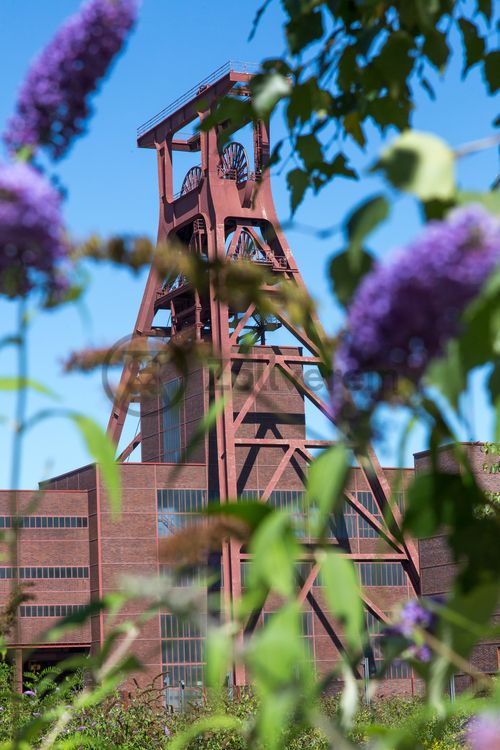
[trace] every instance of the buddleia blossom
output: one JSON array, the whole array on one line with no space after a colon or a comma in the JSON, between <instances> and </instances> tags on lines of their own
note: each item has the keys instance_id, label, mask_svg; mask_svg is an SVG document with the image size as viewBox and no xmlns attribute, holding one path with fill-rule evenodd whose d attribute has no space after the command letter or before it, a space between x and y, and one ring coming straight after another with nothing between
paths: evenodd
<instances>
[{"instance_id":1,"label":"buddleia blossom","mask_svg":"<svg viewBox=\"0 0 500 750\"><path fill-rule=\"evenodd\" d=\"M58 158L64 154L73 139L82 133L89 114L89 97L107 71L113 59L121 49L136 19L138 0L90 0L58 30L53 39L32 64L19 94L16 111L8 125L3 138L11 150L15 151L26 146L35 149L40 146L45 147L51 156Z\"/></svg>"},{"instance_id":2,"label":"buddleia blossom","mask_svg":"<svg viewBox=\"0 0 500 750\"><path fill-rule=\"evenodd\" d=\"M419 661L424 662L430 661L432 653L428 645L420 642L418 631L423 630L430 634L434 633L436 629L438 620L436 612L429 608L422 602L418 600L408 600L400 609L397 621L385 629L384 633L385 637L396 636L406 639L409 643L408 654ZM434 599L434 605L442 604L439 600Z\"/></svg>"},{"instance_id":3,"label":"buddleia blossom","mask_svg":"<svg viewBox=\"0 0 500 750\"><path fill-rule=\"evenodd\" d=\"M347 331L338 350L334 364L338 380L345 380L348 373L379 373L383 391L388 374L409 379L417 384L431 359L442 354L448 341L459 333L461 316L466 306L479 292L486 279L500 260L500 222L487 213L482 207L475 205L456 210L444 221L432 221L418 239L400 252L391 264L378 266L363 280L348 312ZM342 403L338 390L334 392L334 410L338 413Z\"/></svg>"},{"instance_id":4,"label":"buddleia blossom","mask_svg":"<svg viewBox=\"0 0 500 750\"><path fill-rule=\"evenodd\" d=\"M18 162L10 165L0 165L0 293L13 297L25 294L34 288L40 289L47 298L59 295L67 287L62 270L69 251L64 239L61 215L61 196L41 173L25 163Z\"/></svg>"},{"instance_id":5,"label":"buddleia blossom","mask_svg":"<svg viewBox=\"0 0 500 750\"><path fill-rule=\"evenodd\" d=\"M485 713L474 718L469 723L467 734L467 739L471 750L500 750L500 714L496 713Z\"/></svg>"}]
</instances>

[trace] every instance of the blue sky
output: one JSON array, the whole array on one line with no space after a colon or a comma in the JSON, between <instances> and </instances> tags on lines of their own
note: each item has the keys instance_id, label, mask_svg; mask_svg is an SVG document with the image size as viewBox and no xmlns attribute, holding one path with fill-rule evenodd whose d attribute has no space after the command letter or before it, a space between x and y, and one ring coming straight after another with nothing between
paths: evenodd
<instances>
[{"instance_id":1,"label":"blue sky","mask_svg":"<svg viewBox=\"0 0 500 750\"><path fill-rule=\"evenodd\" d=\"M65 219L72 235L131 233L155 235L157 223L156 161L153 152L135 148L135 127L229 59L257 61L283 52L282 14L278 0L272 2L253 41L248 43L248 34L259 1L193 0L189 3L163 0L144 0L138 28L94 101L95 113L89 124L89 134L77 142L56 171L69 193L64 207ZM145 274L136 275L111 267L89 267L92 282L82 304L51 313L34 312L30 336L30 375L60 393L58 407L80 410L106 425L111 405L103 391L100 374L63 376L61 364L70 350L110 344L131 331L143 290ZM31 59L52 36L59 23L79 6L77 0L2 0L0 7L0 67L2 74L0 105L0 127L12 112L17 92ZM477 70L463 83L460 78L458 39L454 39L454 57L445 81L434 75L438 101L432 103L424 92L417 92L414 126L442 136L454 146L489 135L496 104L487 98ZM73 468L89 461L80 438L71 425L59 418L40 423L26 438L21 486L34 487L39 479ZM327 259L342 245L340 236L323 241L303 231L289 229L286 234L308 287L318 303L325 327L332 332L339 325L339 315L332 301L325 275ZM308 196L295 219L302 224L318 228L338 223L360 199L382 189L379 179L365 174L360 182L339 180L317 197ZM415 204L407 197L398 201L392 221L373 235L372 247L380 256L410 240L420 228ZM497 169L495 152L488 151L462 161L459 168L460 183L468 189L486 189L494 178ZM463 438L491 439L492 421L481 384L483 375L475 378L466 407L473 426ZM396 465L395 439L402 422L401 416L386 414L379 456L385 464ZM9 486L10 423L0 424L0 488ZM274 194L279 217L285 222L289 217L285 175L274 176ZM383 142L373 129L366 154L349 149L353 161L361 166L373 161ZM1 300L0 305L0 338L14 329L15 304ZM0 375L14 374L12 353L0 349ZM411 451L424 448L425 435L422 429L416 431L405 460L411 464ZM12 401L1 393L0 414L12 419ZM51 405L39 397L30 396L29 410ZM327 426L315 421L312 428L328 437ZM277 136L283 129L278 115L271 131ZM137 422L131 421L124 439L135 432Z\"/></svg>"}]
</instances>

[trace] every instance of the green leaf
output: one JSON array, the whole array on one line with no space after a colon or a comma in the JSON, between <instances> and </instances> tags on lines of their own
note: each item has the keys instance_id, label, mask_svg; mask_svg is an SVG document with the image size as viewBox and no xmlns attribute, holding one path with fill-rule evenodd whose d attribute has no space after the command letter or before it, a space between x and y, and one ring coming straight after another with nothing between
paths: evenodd
<instances>
[{"instance_id":1,"label":"green leaf","mask_svg":"<svg viewBox=\"0 0 500 750\"><path fill-rule=\"evenodd\" d=\"M461 17L458 22L462 36L465 58L463 73L463 77L475 65L481 61L483 57L485 49L485 42L482 36L479 35L476 25L467 19Z\"/></svg>"},{"instance_id":2,"label":"green leaf","mask_svg":"<svg viewBox=\"0 0 500 750\"><path fill-rule=\"evenodd\" d=\"M490 95L496 92L500 86L500 51L492 51L485 56L484 61L484 75Z\"/></svg>"},{"instance_id":3,"label":"green leaf","mask_svg":"<svg viewBox=\"0 0 500 750\"><path fill-rule=\"evenodd\" d=\"M323 164L323 172L329 180L334 176L337 175L352 179L358 180L359 178L356 171L348 165L348 158L340 151L331 162Z\"/></svg>"},{"instance_id":4,"label":"green leaf","mask_svg":"<svg viewBox=\"0 0 500 750\"><path fill-rule=\"evenodd\" d=\"M306 495L306 500L308 507L317 509L317 514L312 532L314 536L322 536L330 515L343 506L344 498L343 491L346 484L350 469L349 455L345 445L339 443L320 454L311 464L308 475Z\"/></svg>"},{"instance_id":5,"label":"green leaf","mask_svg":"<svg viewBox=\"0 0 500 750\"><path fill-rule=\"evenodd\" d=\"M83 415L70 412L69 416L78 428L90 454L98 464L102 474L108 496L111 509L114 514L119 514L121 506L121 479L119 467L115 460L115 444L95 421Z\"/></svg>"},{"instance_id":6,"label":"green leaf","mask_svg":"<svg viewBox=\"0 0 500 750\"><path fill-rule=\"evenodd\" d=\"M361 126L361 117L359 112L352 112L344 117L343 123L345 132L349 134L362 149L366 144L366 138L363 130Z\"/></svg>"},{"instance_id":7,"label":"green leaf","mask_svg":"<svg viewBox=\"0 0 500 750\"><path fill-rule=\"evenodd\" d=\"M323 24L321 11L317 10L310 11L312 12L294 14L285 26L288 44L290 51L293 55L297 55L311 43L321 38L323 34Z\"/></svg>"},{"instance_id":8,"label":"green leaf","mask_svg":"<svg viewBox=\"0 0 500 750\"><path fill-rule=\"evenodd\" d=\"M460 347L458 341L452 340L448 344L445 356L433 361L427 370L425 378L429 385L435 386L448 400L454 408L458 408L460 395L464 392L467 386L467 372L461 357Z\"/></svg>"},{"instance_id":9,"label":"green leaf","mask_svg":"<svg viewBox=\"0 0 500 750\"><path fill-rule=\"evenodd\" d=\"M492 17L492 0L476 0L477 4L477 10L485 17L488 22L490 22Z\"/></svg>"},{"instance_id":10,"label":"green leaf","mask_svg":"<svg viewBox=\"0 0 500 750\"><path fill-rule=\"evenodd\" d=\"M299 154L304 163L305 169L312 169L323 162L323 155L321 145L317 139L313 134L308 134L306 135L298 136L296 140L296 146Z\"/></svg>"},{"instance_id":11,"label":"green leaf","mask_svg":"<svg viewBox=\"0 0 500 750\"><path fill-rule=\"evenodd\" d=\"M500 191L496 190L497 191L483 192L474 192L458 191L455 201L457 205L465 205L473 203L478 203L482 205L491 213L500 216Z\"/></svg>"},{"instance_id":12,"label":"green leaf","mask_svg":"<svg viewBox=\"0 0 500 750\"><path fill-rule=\"evenodd\" d=\"M249 587L257 589L263 585L273 591L284 596L290 596L295 588L295 577L294 564L299 552L299 547L293 532L289 514L280 512L273 512L266 517L258 527L252 538L250 547L253 557L249 572Z\"/></svg>"},{"instance_id":13,"label":"green leaf","mask_svg":"<svg viewBox=\"0 0 500 750\"><path fill-rule=\"evenodd\" d=\"M390 211L390 207L386 198L380 194L365 201L351 213L347 220L346 225L347 235L351 244L361 247L365 238L382 222L388 217Z\"/></svg>"},{"instance_id":14,"label":"green leaf","mask_svg":"<svg viewBox=\"0 0 500 750\"><path fill-rule=\"evenodd\" d=\"M6 377L0 377L0 391L16 391L26 389L30 389L42 394L50 397L54 400L59 398L55 393L39 382L28 378Z\"/></svg>"},{"instance_id":15,"label":"green leaf","mask_svg":"<svg viewBox=\"0 0 500 750\"><path fill-rule=\"evenodd\" d=\"M409 124L409 116L410 110L408 102L403 98L387 95L376 97L374 100L367 103L367 113L382 130L390 126L394 126L401 130L407 128Z\"/></svg>"},{"instance_id":16,"label":"green leaf","mask_svg":"<svg viewBox=\"0 0 500 750\"><path fill-rule=\"evenodd\" d=\"M431 134L413 130L409 130L402 133L382 154L379 160L373 167L371 171L382 171L389 182L398 189L415 194L423 201L427 201L435 199L446 200L454 197L456 191L455 180L455 158L453 152L443 140Z\"/></svg>"},{"instance_id":17,"label":"green leaf","mask_svg":"<svg viewBox=\"0 0 500 750\"><path fill-rule=\"evenodd\" d=\"M500 560L497 553L498 541L498 528L496 520L486 517L480 517L478 513L484 506L484 494L478 486L470 469L462 460L459 464L457 452L450 446L450 462L455 464L457 473L445 473L441 471L418 474L412 482L407 492L409 502L405 513L404 530L417 538L431 537L446 530L446 537L455 562L459 565L456 586L463 591L468 591L480 582L497 581L500 571Z\"/></svg>"},{"instance_id":18,"label":"green leaf","mask_svg":"<svg viewBox=\"0 0 500 750\"><path fill-rule=\"evenodd\" d=\"M352 656L358 655L362 652L364 639L364 609L358 580L353 562L344 556L333 552L327 552L321 551L317 558L321 566L320 575L325 592L325 596L331 613L342 623L346 642L351 651Z\"/></svg>"},{"instance_id":19,"label":"green leaf","mask_svg":"<svg viewBox=\"0 0 500 750\"><path fill-rule=\"evenodd\" d=\"M292 216L294 214L297 208L302 201L305 193L310 184L309 176L307 172L298 168L290 171L287 175L287 185L291 195L290 199Z\"/></svg>"},{"instance_id":20,"label":"green leaf","mask_svg":"<svg viewBox=\"0 0 500 750\"><path fill-rule=\"evenodd\" d=\"M310 119L314 113L319 113L323 114L328 112L332 105L332 97L329 91L321 88L316 77L312 76L306 80L293 86L287 110L287 122L291 131L298 123L302 125Z\"/></svg>"},{"instance_id":21,"label":"green leaf","mask_svg":"<svg viewBox=\"0 0 500 750\"><path fill-rule=\"evenodd\" d=\"M447 63L450 51L446 39L446 35L436 29L427 31L422 51L427 56L430 61L438 70L442 71Z\"/></svg>"},{"instance_id":22,"label":"green leaf","mask_svg":"<svg viewBox=\"0 0 500 750\"><path fill-rule=\"evenodd\" d=\"M372 270L374 263L373 256L363 249L357 249L353 252L349 249L337 255L331 260L329 268L329 273L333 286L334 292L340 303L347 307L353 297L360 283L365 275Z\"/></svg>"},{"instance_id":23,"label":"green leaf","mask_svg":"<svg viewBox=\"0 0 500 750\"><path fill-rule=\"evenodd\" d=\"M410 35L403 31L397 31L388 35L387 39L378 56L371 61L368 66L368 70L372 67L382 74L384 87L388 88L390 93L396 96L401 93L406 84L407 79L413 69L414 61L412 54L414 47L414 41Z\"/></svg>"},{"instance_id":24,"label":"green leaf","mask_svg":"<svg viewBox=\"0 0 500 750\"><path fill-rule=\"evenodd\" d=\"M230 515L240 519L247 523L254 531L268 515L273 512L270 506L257 500L255 502L244 500L246 501L225 503L220 504L210 503L203 512L209 515Z\"/></svg>"},{"instance_id":25,"label":"green leaf","mask_svg":"<svg viewBox=\"0 0 500 750\"><path fill-rule=\"evenodd\" d=\"M269 74L256 76L252 81L252 102L255 113L260 117L267 118L272 112L278 102L289 95L291 91L291 82L287 77L278 73Z\"/></svg>"},{"instance_id":26,"label":"green leaf","mask_svg":"<svg viewBox=\"0 0 500 750\"><path fill-rule=\"evenodd\" d=\"M227 674L231 667L232 661L231 647L234 634L234 629L231 623L216 627L209 627L206 640L206 678L208 686L217 690L220 690L224 683Z\"/></svg>"}]
</instances>

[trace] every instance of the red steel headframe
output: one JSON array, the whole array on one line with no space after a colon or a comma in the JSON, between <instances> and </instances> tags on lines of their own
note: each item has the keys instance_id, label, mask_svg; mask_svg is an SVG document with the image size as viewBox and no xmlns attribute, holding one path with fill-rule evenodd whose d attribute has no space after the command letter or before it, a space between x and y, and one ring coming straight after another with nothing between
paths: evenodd
<instances>
[{"instance_id":1,"label":"red steel headframe","mask_svg":"<svg viewBox=\"0 0 500 750\"><path fill-rule=\"evenodd\" d=\"M304 283L279 224L272 197L269 170L265 169L269 159L269 126L263 121L253 124L255 164L252 172L239 148L233 147L220 155L217 127L183 138L179 132L195 119L201 122L211 113L219 100L230 92L238 96L248 96L251 73L239 66L235 70L229 65L210 78L140 130L138 146L157 150L160 210L158 243L166 240L192 225L190 251L199 253L201 240L209 262L251 251L272 271L302 288ZM262 493L262 501L266 501L295 456L309 463L313 457L310 451L331 443L304 439L242 438L239 428L251 407L252 398L263 388L274 368L285 374L304 397L330 419L330 413L326 403L296 375L296 368L321 363L320 352L307 333L281 313L280 321L309 354L277 354L269 347L254 346L249 353L239 352L236 341L255 310L250 306L243 314L235 328L231 329L228 305L219 299L211 286L208 302L203 303L195 292L189 304L178 305L183 293L183 280L165 285L153 267L150 272L132 337L152 335L153 319L159 304L171 312L169 337L190 324L199 339L206 321L210 321L211 343L222 364L220 373L215 379L215 398L224 398L224 408L215 421L220 502L229 502L238 498L236 452L240 447L255 445L260 450L280 447L284 455ZM353 555L356 559L397 560L404 562L412 587L418 592L419 578L417 551L412 540L401 541L348 491L345 499L382 537L392 548L393 552ZM391 515L397 528L401 523L401 516L374 450L355 457L372 492L381 516ZM260 362L262 370L253 390L235 418L230 375L236 362ZM130 383L138 374L138 365L132 362L124 368L108 427L109 435L118 445L129 406ZM240 543L231 540L223 548L224 593L230 602L241 594L240 564L242 556ZM176 150L201 153L201 166L188 171L180 195L173 194L172 152ZM319 605L311 592L317 571L314 567L300 588L299 600L308 600L318 615ZM366 595L364 604L378 619L385 619L384 615ZM141 441L138 434L119 456L123 461ZM263 239L254 229L265 224L272 229ZM235 232L227 248L227 223L229 219ZM236 670L236 684L245 684L244 671ZM320 609L321 621L333 640L328 621Z\"/></svg>"}]
</instances>

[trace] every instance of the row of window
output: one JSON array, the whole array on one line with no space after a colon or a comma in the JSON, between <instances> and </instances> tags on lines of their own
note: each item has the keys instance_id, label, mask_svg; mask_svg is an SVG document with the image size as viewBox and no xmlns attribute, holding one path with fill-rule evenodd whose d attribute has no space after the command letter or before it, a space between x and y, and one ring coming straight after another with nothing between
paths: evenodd
<instances>
[{"instance_id":1,"label":"row of window","mask_svg":"<svg viewBox=\"0 0 500 750\"><path fill-rule=\"evenodd\" d=\"M406 574L400 562L361 562L357 563L360 580L363 586L406 586ZM249 567L251 564L251 560L242 560L240 566L241 585L244 589L248 582ZM309 561L303 561L296 565L297 573L301 580L305 581L311 569L312 565ZM319 580L315 580L315 585L319 585Z\"/></svg>"},{"instance_id":2,"label":"row of window","mask_svg":"<svg viewBox=\"0 0 500 750\"><path fill-rule=\"evenodd\" d=\"M195 521L195 516L190 515L200 512L207 504L207 494L206 490L174 489L162 489L157 492L158 516L158 536L167 536ZM330 539L335 539L341 543L354 538L378 538L378 533L368 521L361 516L346 502L338 518L330 517L326 535ZM307 518L304 513L304 500L305 492L301 490L275 490L270 494L268 503L274 507L294 513L299 521L303 521ZM382 523L383 519L371 492L360 491L355 494L360 503ZM263 491L248 489L241 492L241 500L252 500L261 497ZM301 538L310 536L306 527L297 533ZM401 507L403 500L403 493L397 493L396 500Z\"/></svg>"},{"instance_id":3,"label":"row of window","mask_svg":"<svg viewBox=\"0 0 500 750\"><path fill-rule=\"evenodd\" d=\"M204 658L204 648L205 638L192 638L187 640L162 640L162 655L163 663L168 664L202 663Z\"/></svg>"},{"instance_id":4,"label":"row of window","mask_svg":"<svg viewBox=\"0 0 500 750\"><path fill-rule=\"evenodd\" d=\"M67 605L24 605L20 606L20 617L24 618L45 617L64 617L83 610L86 605L82 604L69 604Z\"/></svg>"},{"instance_id":5,"label":"row of window","mask_svg":"<svg viewBox=\"0 0 500 750\"><path fill-rule=\"evenodd\" d=\"M165 683L166 687L180 688L181 683L188 687L203 687L204 668L203 665L188 666L182 665L177 665L171 666L167 664L164 664Z\"/></svg>"},{"instance_id":6,"label":"row of window","mask_svg":"<svg viewBox=\"0 0 500 750\"><path fill-rule=\"evenodd\" d=\"M199 638L206 629L206 622L204 621L196 625L193 623L183 620L172 614L160 614L161 637L169 639L174 638Z\"/></svg>"},{"instance_id":7,"label":"row of window","mask_svg":"<svg viewBox=\"0 0 500 750\"><path fill-rule=\"evenodd\" d=\"M17 570L21 579L46 579L53 578L57 579L74 578L89 578L89 571L88 567L23 567L17 568L4 566L0 568L0 579L12 579L17 577Z\"/></svg>"},{"instance_id":8,"label":"row of window","mask_svg":"<svg viewBox=\"0 0 500 750\"><path fill-rule=\"evenodd\" d=\"M193 568L188 570L178 571L174 566L163 564L160 567L160 575L169 576L172 580L174 586L179 587L187 587L202 583L210 579L210 583L212 583L215 577L213 572L205 571L199 568Z\"/></svg>"},{"instance_id":9,"label":"row of window","mask_svg":"<svg viewBox=\"0 0 500 750\"><path fill-rule=\"evenodd\" d=\"M31 579L49 579L80 578L80 579L89 577L89 568L87 567L73 566L69 567L61 567L23 567L19 568L19 572L20 578Z\"/></svg>"},{"instance_id":10,"label":"row of window","mask_svg":"<svg viewBox=\"0 0 500 750\"><path fill-rule=\"evenodd\" d=\"M159 512L182 513L195 513L203 510L207 503L207 491L202 489L159 489L157 492L157 506Z\"/></svg>"},{"instance_id":11,"label":"row of window","mask_svg":"<svg viewBox=\"0 0 500 750\"><path fill-rule=\"evenodd\" d=\"M358 567L361 584L364 586L406 586L406 578L404 570L400 562L360 562Z\"/></svg>"},{"instance_id":12,"label":"row of window","mask_svg":"<svg viewBox=\"0 0 500 750\"><path fill-rule=\"evenodd\" d=\"M0 529L5 528L12 528L15 524L19 528L53 529L72 528L87 528L88 524L88 517L74 516L34 516L30 515L16 518L11 516L0 516Z\"/></svg>"}]
</instances>

